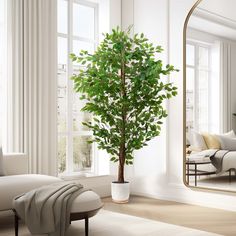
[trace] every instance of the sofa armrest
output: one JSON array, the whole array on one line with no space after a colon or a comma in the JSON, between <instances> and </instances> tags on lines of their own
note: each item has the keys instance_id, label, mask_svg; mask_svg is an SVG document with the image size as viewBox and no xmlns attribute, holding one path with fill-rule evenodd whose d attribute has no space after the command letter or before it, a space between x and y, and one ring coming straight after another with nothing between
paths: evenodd
<instances>
[{"instance_id":1,"label":"sofa armrest","mask_svg":"<svg viewBox=\"0 0 236 236\"><path fill-rule=\"evenodd\" d=\"M27 174L28 172L28 158L26 154L22 153L7 153L9 154L4 154L3 157L4 163L4 167L6 175L12 175Z\"/></svg>"}]
</instances>

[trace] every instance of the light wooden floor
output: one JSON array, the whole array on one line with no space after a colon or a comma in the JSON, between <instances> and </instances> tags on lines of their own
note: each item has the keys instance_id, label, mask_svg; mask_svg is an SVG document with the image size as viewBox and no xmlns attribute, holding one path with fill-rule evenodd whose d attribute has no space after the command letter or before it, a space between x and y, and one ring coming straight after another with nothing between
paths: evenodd
<instances>
[{"instance_id":1,"label":"light wooden floor","mask_svg":"<svg viewBox=\"0 0 236 236\"><path fill-rule=\"evenodd\" d=\"M111 198L103 198L104 205L104 209L111 211L145 218L155 220L162 222L186 227L200 230L215 233L222 235L229 236L236 236L236 212L232 212L221 210L191 205L174 202L153 199L147 198L142 197L132 196L128 204L116 204L111 201ZM7 212L3 212L0 216L0 230L13 229L13 217Z\"/></svg>"},{"instance_id":2,"label":"light wooden floor","mask_svg":"<svg viewBox=\"0 0 236 236\"><path fill-rule=\"evenodd\" d=\"M118 204L112 203L111 198L104 198L103 201L105 204L103 209L121 213L122 213L145 218L159 221L163 222L187 227L228 236L236 236L236 212L232 212L221 210L185 204L174 202L152 199L142 197L132 196L128 204Z\"/></svg>"}]
</instances>

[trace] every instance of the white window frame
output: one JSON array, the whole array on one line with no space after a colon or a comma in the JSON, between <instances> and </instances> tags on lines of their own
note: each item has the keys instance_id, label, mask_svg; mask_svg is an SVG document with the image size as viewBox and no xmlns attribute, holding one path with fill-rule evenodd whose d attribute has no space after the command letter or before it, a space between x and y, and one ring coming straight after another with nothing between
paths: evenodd
<instances>
[{"instance_id":1,"label":"white window frame","mask_svg":"<svg viewBox=\"0 0 236 236\"><path fill-rule=\"evenodd\" d=\"M190 68L193 69L194 69L194 89L193 108L193 115L194 113L193 120L193 124L194 130L199 131L199 125L197 121L198 119L198 107L197 103L198 99L198 93L195 91L198 91L199 71L204 71L208 73L208 87L209 89L211 85L211 72L212 74L211 65L211 46L210 44L197 41L193 40L187 40L187 45L195 46L194 47L194 65L190 65L186 64L186 69ZM199 57L199 47L207 48L208 50L208 68L201 67L199 64L199 60L198 55ZM209 99L211 95L209 93L208 96L208 109L210 105L210 99ZM208 111L208 124L211 119L210 114ZM208 88L208 92L210 92L210 91Z\"/></svg>"},{"instance_id":2,"label":"white window frame","mask_svg":"<svg viewBox=\"0 0 236 236\"><path fill-rule=\"evenodd\" d=\"M99 41L98 26L98 5L99 4L83 0L68 0L68 8L67 17L68 25L67 34L58 32L57 36L68 40L67 55L68 55L67 62L67 73L66 71L67 83L66 95L67 103L66 132L58 132L58 137L66 137L66 170L64 174L68 174L79 173L73 171L73 138L77 136L91 136L93 131L73 131L73 103L71 102L73 99L73 82L70 78L73 74L73 63L69 56L73 51L73 40L78 40L83 42L94 43L94 50L98 45ZM73 36L73 3L77 3L81 5L86 6L93 8L95 13L94 18L94 40L78 36ZM92 144L92 165L90 173L95 174L98 172L97 149L95 144ZM80 173L86 173L89 171L80 171Z\"/></svg>"}]
</instances>

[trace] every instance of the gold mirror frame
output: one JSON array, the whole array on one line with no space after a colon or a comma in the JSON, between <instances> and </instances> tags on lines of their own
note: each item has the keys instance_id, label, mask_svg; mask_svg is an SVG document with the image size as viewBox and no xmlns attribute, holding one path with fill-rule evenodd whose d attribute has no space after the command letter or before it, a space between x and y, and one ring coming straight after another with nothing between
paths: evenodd
<instances>
[{"instance_id":1,"label":"gold mirror frame","mask_svg":"<svg viewBox=\"0 0 236 236\"><path fill-rule=\"evenodd\" d=\"M235 191L229 190L218 189L203 187L194 186L190 186L186 181L186 128L185 130L186 124L186 44L187 28L189 20L192 15L193 12L197 7L203 0L197 0L189 12L186 18L184 23L183 36L183 181L185 186L189 188L194 190L198 190L214 192L229 193L233 195L235 195L236 193L236 189Z\"/></svg>"}]
</instances>

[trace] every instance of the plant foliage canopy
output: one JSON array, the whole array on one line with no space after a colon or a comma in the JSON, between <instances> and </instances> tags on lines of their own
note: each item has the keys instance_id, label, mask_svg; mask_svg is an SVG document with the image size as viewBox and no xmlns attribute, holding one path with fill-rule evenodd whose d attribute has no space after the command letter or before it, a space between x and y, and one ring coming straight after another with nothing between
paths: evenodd
<instances>
[{"instance_id":1,"label":"plant foliage canopy","mask_svg":"<svg viewBox=\"0 0 236 236\"><path fill-rule=\"evenodd\" d=\"M147 144L148 141L160 134L163 118L167 117L167 112L163 106L165 100L177 95L177 88L172 83L164 82L163 76L165 76L176 70L172 65L163 66L162 60L158 59L158 54L164 50L159 46L153 46L143 34L136 34L131 38L129 30L123 31L118 28L112 30L112 34L104 34L104 40L98 47L94 54L90 54L86 51L82 50L79 55L71 54L71 59L82 65L80 72L72 77L74 84L75 91L81 93L81 99L88 101L82 110L88 112L92 113L94 117L93 122L82 123L93 131L93 140L90 142L96 142L99 149L104 149L109 153L113 162L119 162L119 167L118 182L124 182L124 165L133 164L133 151L140 149Z\"/></svg>"}]
</instances>

